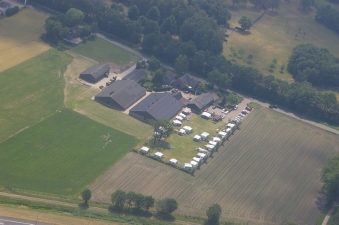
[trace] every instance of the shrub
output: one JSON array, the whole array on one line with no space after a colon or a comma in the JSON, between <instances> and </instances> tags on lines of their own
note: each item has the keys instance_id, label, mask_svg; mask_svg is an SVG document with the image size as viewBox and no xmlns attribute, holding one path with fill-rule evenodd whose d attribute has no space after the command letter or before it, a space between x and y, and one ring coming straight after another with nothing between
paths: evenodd
<instances>
[{"instance_id":1,"label":"shrub","mask_svg":"<svg viewBox=\"0 0 339 225\"><path fill-rule=\"evenodd\" d=\"M15 7L7 9L5 12L6 16L8 16L8 17L13 15L19 12L19 8L20 7L16 6Z\"/></svg>"}]
</instances>

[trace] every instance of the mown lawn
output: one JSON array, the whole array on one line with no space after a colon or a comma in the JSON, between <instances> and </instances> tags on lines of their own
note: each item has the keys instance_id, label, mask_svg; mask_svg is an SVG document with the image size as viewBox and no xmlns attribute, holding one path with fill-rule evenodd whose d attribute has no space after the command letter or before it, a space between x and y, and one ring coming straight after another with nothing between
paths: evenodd
<instances>
[{"instance_id":1,"label":"mown lawn","mask_svg":"<svg viewBox=\"0 0 339 225\"><path fill-rule=\"evenodd\" d=\"M137 139L129 135L96 122L86 117L71 110L63 108L52 116L9 139L0 144L0 186L61 195L72 195L78 193L104 172L112 165L119 160L137 144Z\"/></svg>"},{"instance_id":2,"label":"mown lawn","mask_svg":"<svg viewBox=\"0 0 339 225\"><path fill-rule=\"evenodd\" d=\"M104 40L100 38L97 38L93 41L88 41L84 44L80 44L75 47L72 48L71 51L95 60L100 63L113 62L116 64L121 65L129 63L134 60L135 57L133 56L128 52Z\"/></svg>"},{"instance_id":3,"label":"mown lawn","mask_svg":"<svg viewBox=\"0 0 339 225\"><path fill-rule=\"evenodd\" d=\"M291 54L294 47L299 44L306 43L312 43L318 47L327 48L334 55L339 56L338 34L332 31L325 26L315 21L315 12L311 11L303 11L298 7L298 3L291 1L281 1L281 5L279 11L272 11L269 8L266 13L249 31L243 32L234 31L227 43L224 41L224 56L228 59L243 65L252 66L257 69L265 75L271 74L281 79L289 81L293 81L292 76L286 70L288 59ZM242 15L248 15L254 20L260 16L263 12L262 8L254 8L249 3L245 6L241 5L232 7L232 1L228 0L229 7L233 17L230 21L231 27L240 26L237 22ZM275 71L269 71L269 65L275 57L277 60L277 65ZM246 62L249 54L253 55L250 65ZM284 63L285 69L284 73L279 72L280 68ZM235 51L238 56L232 56L231 48Z\"/></svg>"},{"instance_id":4,"label":"mown lawn","mask_svg":"<svg viewBox=\"0 0 339 225\"><path fill-rule=\"evenodd\" d=\"M53 114L55 111L63 106L63 93L64 83L63 74L72 59L68 54L52 49L26 61L5 71L0 73L0 79L2 86L0 90L0 142L21 130L34 124Z\"/></svg>"}]
</instances>

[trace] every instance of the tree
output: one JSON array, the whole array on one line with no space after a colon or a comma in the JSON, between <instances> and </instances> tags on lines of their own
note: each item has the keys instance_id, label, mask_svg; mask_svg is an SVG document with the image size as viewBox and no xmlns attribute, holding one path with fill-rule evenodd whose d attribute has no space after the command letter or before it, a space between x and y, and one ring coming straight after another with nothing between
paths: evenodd
<instances>
[{"instance_id":1,"label":"tree","mask_svg":"<svg viewBox=\"0 0 339 225\"><path fill-rule=\"evenodd\" d=\"M229 74L224 73L222 74L220 75L222 76L220 76L218 85L220 88L224 88L225 89L230 87L231 85L231 78L227 75Z\"/></svg>"},{"instance_id":2,"label":"tree","mask_svg":"<svg viewBox=\"0 0 339 225\"><path fill-rule=\"evenodd\" d=\"M238 102L238 98L236 94L237 93L232 92L229 96L228 94L227 100L230 105L236 105Z\"/></svg>"},{"instance_id":3,"label":"tree","mask_svg":"<svg viewBox=\"0 0 339 225\"><path fill-rule=\"evenodd\" d=\"M154 142L155 144L156 140L164 138L168 138L173 132L173 125L167 120L157 120L153 121L152 125L154 129Z\"/></svg>"},{"instance_id":4,"label":"tree","mask_svg":"<svg viewBox=\"0 0 339 225\"><path fill-rule=\"evenodd\" d=\"M128 13L128 17L132 20L137 20L139 17L139 10L137 6L136 5L132 5L129 9Z\"/></svg>"},{"instance_id":5,"label":"tree","mask_svg":"<svg viewBox=\"0 0 339 225\"><path fill-rule=\"evenodd\" d=\"M91 25L91 32L92 34L96 34L98 31L98 23L97 22L93 22Z\"/></svg>"},{"instance_id":6,"label":"tree","mask_svg":"<svg viewBox=\"0 0 339 225\"><path fill-rule=\"evenodd\" d=\"M69 9L66 13L66 15L68 19L71 26L79 25L83 20L85 16L84 15L82 11L74 8Z\"/></svg>"},{"instance_id":7,"label":"tree","mask_svg":"<svg viewBox=\"0 0 339 225\"><path fill-rule=\"evenodd\" d=\"M84 38L82 37L87 37L91 35L91 27L87 25L85 25L85 26L81 28L80 33L80 37Z\"/></svg>"},{"instance_id":8,"label":"tree","mask_svg":"<svg viewBox=\"0 0 339 225\"><path fill-rule=\"evenodd\" d=\"M126 193L122 190L118 190L113 193L112 192L111 199L112 203L118 208L123 208L124 205L126 201Z\"/></svg>"},{"instance_id":9,"label":"tree","mask_svg":"<svg viewBox=\"0 0 339 225\"><path fill-rule=\"evenodd\" d=\"M250 29L252 27L253 23L251 17L246 16L243 16L239 19L238 23L242 26L240 27L244 30Z\"/></svg>"},{"instance_id":10,"label":"tree","mask_svg":"<svg viewBox=\"0 0 339 225\"><path fill-rule=\"evenodd\" d=\"M152 33L158 33L160 29L159 26L158 22L148 19L145 24L143 32L146 35Z\"/></svg>"},{"instance_id":11,"label":"tree","mask_svg":"<svg viewBox=\"0 0 339 225\"><path fill-rule=\"evenodd\" d=\"M165 78L166 72L167 72L165 68L160 68L162 69L158 69L154 74L152 79L152 83L156 86L161 87L164 81L164 76Z\"/></svg>"},{"instance_id":12,"label":"tree","mask_svg":"<svg viewBox=\"0 0 339 225\"><path fill-rule=\"evenodd\" d=\"M177 26L176 21L174 17L175 16L171 16L167 18L166 18L160 27L160 32L164 34L168 32L172 35L176 33L177 29Z\"/></svg>"},{"instance_id":13,"label":"tree","mask_svg":"<svg viewBox=\"0 0 339 225\"><path fill-rule=\"evenodd\" d=\"M91 190L87 189L86 189L82 191L81 195L83 200L84 200L84 204L87 205L88 205L88 202L91 198L92 197Z\"/></svg>"},{"instance_id":14,"label":"tree","mask_svg":"<svg viewBox=\"0 0 339 225\"><path fill-rule=\"evenodd\" d=\"M5 13L7 17L11 16L19 12L19 7L18 6L14 6L16 7L6 9Z\"/></svg>"},{"instance_id":15,"label":"tree","mask_svg":"<svg viewBox=\"0 0 339 225\"><path fill-rule=\"evenodd\" d=\"M137 209L141 209L143 207L144 203L145 196L141 195L143 194L138 193L134 195L136 196L135 197L134 202L135 206Z\"/></svg>"},{"instance_id":16,"label":"tree","mask_svg":"<svg viewBox=\"0 0 339 225\"><path fill-rule=\"evenodd\" d=\"M207 81L213 85L213 86L219 83L221 75L223 75L218 71L220 70L215 69L213 70L207 74Z\"/></svg>"},{"instance_id":17,"label":"tree","mask_svg":"<svg viewBox=\"0 0 339 225\"><path fill-rule=\"evenodd\" d=\"M185 74L188 71L189 65L188 59L186 55L180 55L176 58L175 62L174 67L175 68L177 73L181 75Z\"/></svg>"},{"instance_id":18,"label":"tree","mask_svg":"<svg viewBox=\"0 0 339 225\"><path fill-rule=\"evenodd\" d=\"M66 27L64 27L60 30L59 35L61 38L67 38L70 33L70 28Z\"/></svg>"},{"instance_id":19,"label":"tree","mask_svg":"<svg viewBox=\"0 0 339 225\"><path fill-rule=\"evenodd\" d=\"M135 192L131 191L127 193L126 196L126 204L128 205L129 209L135 201L136 197L137 194Z\"/></svg>"},{"instance_id":20,"label":"tree","mask_svg":"<svg viewBox=\"0 0 339 225\"><path fill-rule=\"evenodd\" d=\"M155 205L156 209L158 215L166 215L170 214L175 211L178 207L178 204L176 200L174 199L168 198L164 198L166 199L163 199L156 201Z\"/></svg>"},{"instance_id":21,"label":"tree","mask_svg":"<svg viewBox=\"0 0 339 225\"><path fill-rule=\"evenodd\" d=\"M338 197L339 191L339 154L337 154L330 158L324 167L322 171L321 180L323 183L323 188L327 193L327 197L329 202L333 201Z\"/></svg>"},{"instance_id":22,"label":"tree","mask_svg":"<svg viewBox=\"0 0 339 225\"><path fill-rule=\"evenodd\" d=\"M160 18L161 18L160 16L160 12L157 7L158 6L153 6L148 12L146 15L147 18L151 20L153 20L157 22L159 22Z\"/></svg>"},{"instance_id":23,"label":"tree","mask_svg":"<svg viewBox=\"0 0 339 225\"><path fill-rule=\"evenodd\" d=\"M206 91L206 87L205 83L201 82L200 81L196 89L196 94L198 94L198 95L202 93L205 93Z\"/></svg>"},{"instance_id":24,"label":"tree","mask_svg":"<svg viewBox=\"0 0 339 225\"><path fill-rule=\"evenodd\" d=\"M153 56L152 56L149 61L148 64L149 62L149 69L152 70L156 70L160 68L160 61Z\"/></svg>"},{"instance_id":25,"label":"tree","mask_svg":"<svg viewBox=\"0 0 339 225\"><path fill-rule=\"evenodd\" d=\"M206 214L208 219L207 218L206 224L211 225L215 225L219 224L219 219L221 215L222 210L219 204L213 204L206 210Z\"/></svg>"},{"instance_id":26,"label":"tree","mask_svg":"<svg viewBox=\"0 0 339 225\"><path fill-rule=\"evenodd\" d=\"M144 201L143 208L147 211L148 211L150 207L151 208L154 207L155 199L151 196L146 196L144 197Z\"/></svg>"}]
</instances>

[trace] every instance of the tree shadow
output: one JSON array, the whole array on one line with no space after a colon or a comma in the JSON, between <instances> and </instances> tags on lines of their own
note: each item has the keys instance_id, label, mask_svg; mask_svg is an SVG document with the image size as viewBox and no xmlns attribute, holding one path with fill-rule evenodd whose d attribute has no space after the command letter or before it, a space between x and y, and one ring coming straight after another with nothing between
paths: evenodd
<instances>
[{"instance_id":1,"label":"tree shadow","mask_svg":"<svg viewBox=\"0 0 339 225\"><path fill-rule=\"evenodd\" d=\"M237 29L236 32L241 35L246 36L250 35L251 33L251 31L239 29Z\"/></svg>"},{"instance_id":2,"label":"tree shadow","mask_svg":"<svg viewBox=\"0 0 339 225\"><path fill-rule=\"evenodd\" d=\"M175 221L175 217L171 214L162 214L160 215L156 214L153 216L157 219L170 222L174 222Z\"/></svg>"},{"instance_id":3,"label":"tree shadow","mask_svg":"<svg viewBox=\"0 0 339 225\"><path fill-rule=\"evenodd\" d=\"M136 216L140 217L151 218L153 216L151 212L142 210L143 209L133 208L131 209L130 210L125 212L127 214Z\"/></svg>"},{"instance_id":4,"label":"tree shadow","mask_svg":"<svg viewBox=\"0 0 339 225\"><path fill-rule=\"evenodd\" d=\"M79 208L84 209L88 209L89 207L89 205L84 203L79 203L78 206Z\"/></svg>"},{"instance_id":5,"label":"tree shadow","mask_svg":"<svg viewBox=\"0 0 339 225\"><path fill-rule=\"evenodd\" d=\"M318 191L318 195L320 195L316 198L315 202L317 209L321 211L322 210L323 210L325 206L327 206L329 202L328 201L326 194L324 191Z\"/></svg>"}]
</instances>

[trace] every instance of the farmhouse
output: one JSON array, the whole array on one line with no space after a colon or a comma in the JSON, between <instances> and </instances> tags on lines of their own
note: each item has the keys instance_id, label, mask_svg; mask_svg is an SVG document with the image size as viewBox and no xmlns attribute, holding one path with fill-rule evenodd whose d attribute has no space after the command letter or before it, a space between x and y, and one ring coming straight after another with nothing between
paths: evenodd
<instances>
[{"instance_id":1,"label":"farmhouse","mask_svg":"<svg viewBox=\"0 0 339 225\"><path fill-rule=\"evenodd\" d=\"M110 68L107 64L96 64L91 67L87 69L80 74L80 78L91 83L96 83L107 75L109 74Z\"/></svg>"},{"instance_id":2,"label":"farmhouse","mask_svg":"<svg viewBox=\"0 0 339 225\"><path fill-rule=\"evenodd\" d=\"M169 120L175 116L183 108L183 104L179 101L174 98L170 93L152 93L136 105L129 111L129 115L144 122L150 123L153 120Z\"/></svg>"},{"instance_id":3,"label":"farmhouse","mask_svg":"<svg viewBox=\"0 0 339 225\"><path fill-rule=\"evenodd\" d=\"M141 69L136 69L134 70L122 78L122 80L134 80L135 82L139 82L143 77L147 77L147 72Z\"/></svg>"},{"instance_id":4,"label":"farmhouse","mask_svg":"<svg viewBox=\"0 0 339 225\"><path fill-rule=\"evenodd\" d=\"M95 100L107 106L120 110L125 110L128 108L141 98L146 94L146 90L134 81L132 80L121 80L113 83L107 87L103 89L100 93L95 96Z\"/></svg>"},{"instance_id":5,"label":"farmhouse","mask_svg":"<svg viewBox=\"0 0 339 225\"><path fill-rule=\"evenodd\" d=\"M173 82L173 86L174 86L183 90L187 88L191 89L195 89L198 85L199 81L194 77L188 74L185 74L185 75L179 78Z\"/></svg>"},{"instance_id":6,"label":"farmhouse","mask_svg":"<svg viewBox=\"0 0 339 225\"><path fill-rule=\"evenodd\" d=\"M207 93L203 93L196 98L190 101L187 105L187 107L191 108L191 110L197 112L197 113L201 113L203 109L204 109L213 104L214 100L214 98L213 94Z\"/></svg>"}]
</instances>

